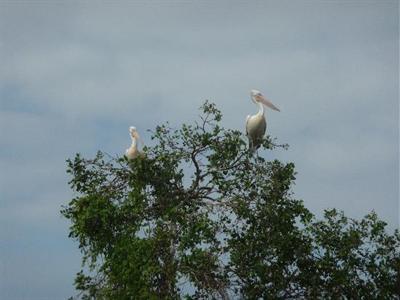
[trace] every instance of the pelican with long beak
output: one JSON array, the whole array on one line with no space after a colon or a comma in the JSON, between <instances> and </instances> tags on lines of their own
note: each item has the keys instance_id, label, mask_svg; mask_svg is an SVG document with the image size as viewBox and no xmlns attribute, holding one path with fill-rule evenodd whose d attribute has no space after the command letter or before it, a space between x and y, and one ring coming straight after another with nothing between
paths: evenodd
<instances>
[{"instance_id":1,"label":"pelican with long beak","mask_svg":"<svg viewBox=\"0 0 400 300\"><path fill-rule=\"evenodd\" d=\"M274 104L265 97L264 97L260 91L256 90L251 90L251 98L254 103L258 105L259 109L258 113L254 115L248 115L246 119L246 134L249 140L249 147L252 152L259 148L263 137L266 131L266 125L267 127L266 120L264 114L264 105L276 111L280 111Z\"/></svg>"},{"instance_id":2,"label":"pelican with long beak","mask_svg":"<svg viewBox=\"0 0 400 300\"><path fill-rule=\"evenodd\" d=\"M129 127L129 131L132 141L131 146L127 149L126 150L126 156L129 160L133 160L134 159L141 154L138 148L138 141L140 140L142 144L144 144L143 143L135 127L134 126L130 126L132 127Z\"/></svg>"}]
</instances>

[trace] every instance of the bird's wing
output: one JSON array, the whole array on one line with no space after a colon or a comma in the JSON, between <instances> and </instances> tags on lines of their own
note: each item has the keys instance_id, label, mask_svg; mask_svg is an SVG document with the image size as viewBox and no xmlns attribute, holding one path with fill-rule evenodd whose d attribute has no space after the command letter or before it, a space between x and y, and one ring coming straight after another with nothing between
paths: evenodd
<instances>
[{"instance_id":1,"label":"bird's wing","mask_svg":"<svg viewBox=\"0 0 400 300\"><path fill-rule=\"evenodd\" d=\"M263 118L263 121L260 125L260 131L262 131L262 135L260 136L264 136L265 132L266 132L266 128L267 124L266 123L265 118Z\"/></svg>"},{"instance_id":2,"label":"bird's wing","mask_svg":"<svg viewBox=\"0 0 400 300\"><path fill-rule=\"evenodd\" d=\"M245 125L246 131L246 135L248 135L248 122L251 116L249 114L246 118L246 127Z\"/></svg>"}]
</instances>

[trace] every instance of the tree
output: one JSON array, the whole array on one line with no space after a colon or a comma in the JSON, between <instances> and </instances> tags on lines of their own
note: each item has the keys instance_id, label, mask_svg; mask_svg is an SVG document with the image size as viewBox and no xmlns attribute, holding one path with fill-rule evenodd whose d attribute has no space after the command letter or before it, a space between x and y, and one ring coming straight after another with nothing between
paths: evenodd
<instances>
[{"instance_id":1,"label":"tree","mask_svg":"<svg viewBox=\"0 0 400 300\"><path fill-rule=\"evenodd\" d=\"M84 159L78 153L73 160L68 160L68 172L72 177L70 184L77 195L61 212L71 223L69 236L77 240L83 255L83 268L74 279L82 299L191 299L206 298L225 299L238 298L255 299L350 298L400 299L400 235L397 230L391 235L385 231L385 224L372 212L360 221L354 220L335 210L326 210L323 220L319 220L290 192L296 176L294 164L271 160L249 153L243 133L221 127L221 113L213 104L205 102L199 121L174 131L167 124L156 127L152 137L156 146L145 147L143 155L131 161L124 157L113 158L99 152L94 159ZM287 148L268 137L263 142L263 149Z\"/></svg>"}]
</instances>

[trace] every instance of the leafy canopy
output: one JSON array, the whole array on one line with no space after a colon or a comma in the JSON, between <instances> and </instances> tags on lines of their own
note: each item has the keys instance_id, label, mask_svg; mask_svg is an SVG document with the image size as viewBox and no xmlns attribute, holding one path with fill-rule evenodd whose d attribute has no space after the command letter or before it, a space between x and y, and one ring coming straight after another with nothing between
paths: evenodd
<instances>
[{"instance_id":1,"label":"leafy canopy","mask_svg":"<svg viewBox=\"0 0 400 300\"><path fill-rule=\"evenodd\" d=\"M171 129L168 124L157 126L152 136L154 146L144 148L143 155L129 162L125 157L113 158L100 152L92 159L84 159L78 153L73 160L68 160L68 172L71 176L70 185L77 195L61 212L71 223L69 236L77 240L83 255L83 267L74 280L82 299L211 299L244 298L248 299L371 298L380 299L399 298L400 236L398 230L392 235L386 234L385 225L373 212L358 222L335 210L326 210L323 220L317 220L301 201L294 198L290 191L295 179L294 164L271 160L250 153L241 132L222 128L220 124L222 114L213 104L205 102L199 121L176 130ZM287 148L267 137L261 146L266 149Z\"/></svg>"}]
</instances>

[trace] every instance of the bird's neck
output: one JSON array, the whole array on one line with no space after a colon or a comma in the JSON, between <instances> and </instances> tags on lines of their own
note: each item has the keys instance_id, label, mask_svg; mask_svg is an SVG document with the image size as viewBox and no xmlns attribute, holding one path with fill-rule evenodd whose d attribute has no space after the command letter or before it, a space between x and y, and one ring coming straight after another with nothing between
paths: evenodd
<instances>
[{"instance_id":1,"label":"bird's neck","mask_svg":"<svg viewBox=\"0 0 400 300\"><path fill-rule=\"evenodd\" d=\"M258 102L256 102L257 106L258 104L259 110L257 114L258 115L263 116L264 114L264 107L262 103Z\"/></svg>"},{"instance_id":2,"label":"bird's neck","mask_svg":"<svg viewBox=\"0 0 400 300\"><path fill-rule=\"evenodd\" d=\"M137 142L136 138L132 138L131 148L136 148L137 146Z\"/></svg>"}]
</instances>

